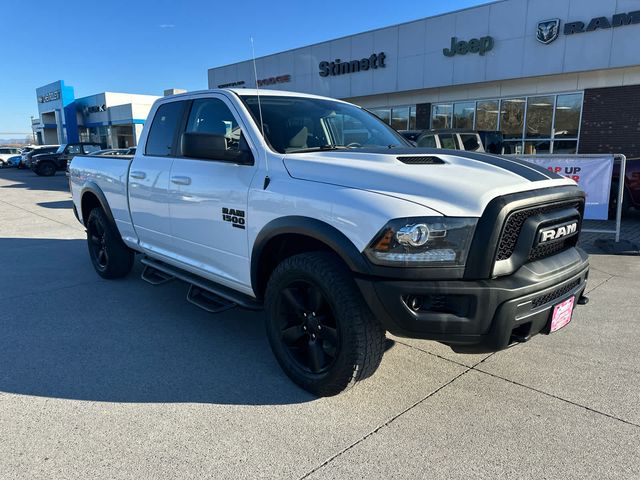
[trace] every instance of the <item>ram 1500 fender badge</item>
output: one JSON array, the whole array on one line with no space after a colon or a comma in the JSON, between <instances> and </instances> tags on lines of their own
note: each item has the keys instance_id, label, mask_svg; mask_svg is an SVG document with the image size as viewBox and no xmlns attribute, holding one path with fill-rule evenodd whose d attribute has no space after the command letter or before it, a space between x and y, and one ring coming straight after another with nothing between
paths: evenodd
<instances>
[{"instance_id":1,"label":"ram 1500 fender badge","mask_svg":"<svg viewBox=\"0 0 640 480\"><path fill-rule=\"evenodd\" d=\"M222 215L223 221L231 223L233 227L243 229L245 229L245 214L244 210L240 210L226 207L222 207Z\"/></svg>"},{"instance_id":2,"label":"ram 1500 fender badge","mask_svg":"<svg viewBox=\"0 0 640 480\"><path fill-rule=\"evenodd\" d=\"M543 243L555 240L562 239L560 238L571 236L577 233L577 228L578 224L575 220L574 222L564 225L558 227L554 227L541 230L539 234L539 243Z\"/></svg>"}]
</instances>

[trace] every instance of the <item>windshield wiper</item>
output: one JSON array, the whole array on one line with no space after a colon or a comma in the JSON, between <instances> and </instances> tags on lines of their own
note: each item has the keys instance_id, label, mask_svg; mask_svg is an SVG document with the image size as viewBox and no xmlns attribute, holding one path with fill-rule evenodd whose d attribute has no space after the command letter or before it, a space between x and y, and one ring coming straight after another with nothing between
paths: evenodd
<instances>
[{"instance_id":1,"label":"windshield wiper","mask_svg":"<svg viewBox=\"0 0 640 480\"><path fill-rule=\"evenodd\" d=\"M323 145L321 146L312 147L304 148L288 150L287 149L286 153L301 153L319 151L324 151L345 150L349 150L353 149L350 147L339 145Z\"/></svg>"}]
</instances>

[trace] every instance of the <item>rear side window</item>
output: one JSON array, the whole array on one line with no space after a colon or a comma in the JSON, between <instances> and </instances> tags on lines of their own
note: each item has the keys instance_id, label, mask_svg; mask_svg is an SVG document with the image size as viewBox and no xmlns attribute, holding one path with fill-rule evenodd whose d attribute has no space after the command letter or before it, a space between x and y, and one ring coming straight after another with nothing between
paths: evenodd
<instances>
[{"instance_id":1,"label":"rear side window","mask_svg":"<svg viewBox=\"0 0 640 480\"><path fill-rule=\"evenodd\" d=\"M455 140L455 136L452 134L440 134L440 138L441 148L446 149L459 149Z\"/></svg>"},{"instance_id":2,"label":"rear side window","mask_svg":"<svg viewBox=\"0 0 640 480\"><path fill-rule=\"evenodd\" d=\"M145 152L146 155L155 156L169 156L173 154L173 148L175 135L182 118L185 102L179 101L164 104L159 107L155 115L148 135Z\"/></svg>"},{"instance_id":3,"label":"rear side window","mask_svg":"<svg viewBox=\"0 0 640 480\"><path fill-rule=\"evenodd\" d=\"M432 148L437 148L436 142L435 141L435 137L432 135L426 135L421 137L420 137L417 142L417 146L419 147Z\"/></svg>"},{"instance_id":4,"label":"rear side window","mask_svg":"<svg viewBox=\"0 0 640 480\"><path fill-rule=\"evenodd\" d=\"M460 137L465 150L472 151L477 151L480 147L480 142L478 136L474 134L460 134Z\"/></svg>"}]
</instances>

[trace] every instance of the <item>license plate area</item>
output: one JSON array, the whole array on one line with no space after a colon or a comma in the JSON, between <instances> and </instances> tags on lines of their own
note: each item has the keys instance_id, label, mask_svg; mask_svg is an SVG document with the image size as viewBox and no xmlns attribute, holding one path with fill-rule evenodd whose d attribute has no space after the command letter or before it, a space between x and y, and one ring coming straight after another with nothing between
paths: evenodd
<instances>
[{"instance_id":1,"label":"license plate area","mask_svg":"<svg viewBox=\"0 0 640 480\"><path fill-rule=\"evenodd\" d=\"M571 297L554 306L551 317L549 329L549 334L559 330L567 325L571 321L575 303L575 296L571 296Z\"/></svg>"}]
</instances>

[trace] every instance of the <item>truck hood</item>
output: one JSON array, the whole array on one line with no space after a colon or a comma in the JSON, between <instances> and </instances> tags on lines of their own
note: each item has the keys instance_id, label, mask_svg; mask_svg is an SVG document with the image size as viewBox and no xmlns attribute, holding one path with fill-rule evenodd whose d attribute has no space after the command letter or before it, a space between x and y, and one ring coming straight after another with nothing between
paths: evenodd
<instances>
[{"instance_id":1,"label":"truck hood","mask_svg":"<svg viewBox=\"0 0 640 480\"><path fill-rule=\"evenodd\" d=\"M481 216L487 204L495 197L512 193L556 186L577 185L574 181L567 179L538 166L517 159L473 152L411 148L407 149L372 150L363 149L287 154L283 159L286 169L293 178L359 189L399 198L422 205L447 216Z\"/></svg>"}]
</instances>

